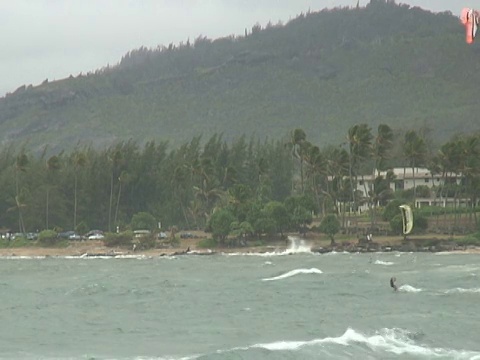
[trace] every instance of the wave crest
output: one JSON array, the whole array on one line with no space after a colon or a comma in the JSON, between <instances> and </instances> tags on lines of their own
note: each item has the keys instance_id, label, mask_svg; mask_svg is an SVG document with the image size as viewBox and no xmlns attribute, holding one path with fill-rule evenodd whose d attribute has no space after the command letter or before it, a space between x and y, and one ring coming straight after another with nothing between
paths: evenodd
<instances>
[{"instance_id":1,"label":"wave crest","mask_svg":"<svg viewBox=\"0 0 480 360\"><path fill-rule=\"evenodd\" d=\"M373 263L376 265L382 265L389 266L394 265L394 262L385 261L379 260L377 260Z\"/></svg>"},{"instance_id":2,"label":"wave crest","mask_svg":"<svg viewBox=\"0 0 480 360\"><path fill-rule=\"evenodd\" d=\"M423 291L424 290L420 288L416 288L410 285L406 284L401 286L398 288L398 291L411 293L415 293Z\"/></svg>"},{"instance_id":3,"label":"wave crest","mask_svg":"<svg viewBox=\"0 0 480 360\"><path fill-rule=\"evenodd\" d=\"M457 288L453 289L450 289L444 292L447 294L458 293L480 293L480 288Z\"/></svg>"},{"instance_id":4,"label":"wave crest","mask_svg":"<svg viewBox=\"0 0 480 360\"><path fill-rule=\"evenodd\" d=\"M403 355L424 356L429 358L436 357L443 357L459 359L465 359L480 358L480 352L439 348L433 348L415 342L419 337L418 333L413 333L403 329L382 329L373 335L367 335L349 328L344 334L338 337L329 337L307 341L282 341L264 344L255 344L249 348L263 348L272 351L294 351L306 346L325 345L329 344L345 346L352 346L356 344L363 345L374 351L383 351L399 355Z\"/></svg>"},{"instance_id":5,"label":"wave crest","mask_svg":"<svg viewBox=\"0 0 480 360\"><path fill-rule=\"evenodd\" d=\"M310 269L296 269L283 274L275 277L262 279L264 281L272 281L284 279L301 274L320 274L324 273L320 270L316 268L312 268Z\"/></svg>"}]
</instances>

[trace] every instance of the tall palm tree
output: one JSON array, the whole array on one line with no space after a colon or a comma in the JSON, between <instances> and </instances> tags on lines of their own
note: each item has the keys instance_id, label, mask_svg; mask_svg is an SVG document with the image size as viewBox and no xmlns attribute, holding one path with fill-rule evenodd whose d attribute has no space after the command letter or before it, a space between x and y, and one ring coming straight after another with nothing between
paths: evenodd
<instances>
[{"instance_id":1,"label":"tall palm tree","mask_svg":"<svg viewBox=\"0 0 480 360\"><path fill-rule=\"evenodd\" d=\"M389 126L384 124L380 124L377 129L377 134L374 140L373 147L373 154L375 162L375 170L385 170L385 162L389 157L389 153L391 150L393 145L394 135L393 130Z\"/></svg>"},{"instance_id":2,"label":"tall palm tree","mask_svg":"<svg viewBox=\"0 0 480 360\"><path fill-rule=\"evenodd\" d=\"M22 210L25 206L25 204L22 204L20 200L19 179L19 172L25 172L29 162L28 157L23 150L16 158L15 167L15 182L16 192L15 201L16 207L18 211L19 221L19 232L26 233L23 217Z\"/></svg>"},{"instance_id":3,"label":"tall palm tree","mask_svg":"<svg viewBox=\"0 0 480 360\"><path fill-rule=\"evenodd\" d=\"M74 155L73 159L74 177L74 211L73 228L76 232L77 222L77 205L78 201L77 199L78 177L78 173L79 169L84 167L86 164L87 160L85 154L82 152L76 152Z\"/></svg>"},{"instance_id":4,"label":"tall palm tree","mask_svg":"<svg viewBox=\"0 0 480 360\"><path fill-rule=\"evenodd\" d=\"M297 128L291 132L290 140L287 145L290 147L292 156L292 163L296 159L300 159L300 177L302 193L303 193L303 162L300 155L300 147L303 142L306 141L306 134L303 129ZM292 192L294 189L294 181L292 177Z\"/></svg>"},{"instance_id":5,"label":"tall palm tree","mask_svg":"<svg viewBox=\"0 0 480 360\"><path fill-rule=\"evenodd\" d=\"M413 182L413 189L414 205L416 202L416 193L415 170L416 167L424 165L426 160L427 154L427 148L426 143L424 138L420 136L415 130L410 130L406 132L404 139L404 144L403 148L405 157L407 162L409 166L412 170Z\"/></svg>"},{"instance_id":6,"label":"tall palm tree","mask_svg":"<svg viewBox=\"0 0 480 360\"><path fill-rule=\"evenodd\" d=\"M118 178L118 184L119 182L116 208L115 210L114 223L117 227L118 226L118 222L117 222L119 210L120 199L121 197L122 187L126 185L130 180L130 176L127 171L122 171L122 172Z\"/></svg>"},{"instance_id":7,"label":"tall palm tree","mask_svg":"<svg viewBox=\"0 0 480 360\"><path fill-rule=\"evenodd\" d=\"M114 193L114 184L115 174L118 173L120 165L123 163L123 157L121 152L119 148L117 148L108 158L111 164L111 168L110 191L109 209L108 222L108 231L110 232L111 231L113 199Z\"/></svg>"},{"instance_id":8,"label":"tall palm tree","mask_svg":"<svg viewBox=\"0 0 480 360\"><path fill-rule=\"evenodd\" d=\"M47 177L47 181L46 200L46 229L49 229L49 198L50 194L51 182L53 183L55 174L61 167L61 162L59 157L55 155L49 158L46 162Z\"/></svg>"},{"instance_id":9,"label":"tall palm tree","mask_svg":"<svg viewBox=\"0 0 480 360\"><path fill-rule=\"evenodd\" d=\"M454 139L442 145L437 155L437 164L441 170L443 179L442 184L440 191L441 197L445 199L448 198L451 191L450 181L449 180L453 175L458 173L458 166L460 162L460 155L458 143ZM445 201L444 213L445 223L446 223L447 212L446 209L446 203Z\"/></svg>"},{"instance_id":10,"label":"tall palm tree","mask_svg":"<svg viewBox=\"0 0 480 360\"><path fill-rule=\"evenodd\" d=\"M351 127L348 131L347 139L349 147L349 171L351 192L355 210L356 212L357 204L356 187L358 174L361 163L369 158L372 153L372 144L373 136L371 132L371 128L366 124L358 124Z\"/></svg>"},{"instance_id":11,"label":"tall palm tree","mask_svg":"<svg viewBox=\"0 0 480 360\"><path fill-rule=\"evenodd\" d=\"M382 205L394 194L390 187L390 183L394 181L395 177L393 171L389 170L386 174L385 179L382 175L378 175L374 180L373 188L369 192L369 196L371 205L371 228L373 229L376 224L376 211L378 205Z\"/></svg>"},{"instance_id":12,"label":"tall palm tree","mask_svg":"<svg viewBox=\"0 0 480 360\"><path fill-rule=\"evenodd\" d=\"M307 154L305 160L307 165L308 165L306 173L307 177L310 181L312 191L315 195L315 200L316 198L318 208L321 209L323 214L325 211L324 207L321 206L320 201L320 194L321 190L319 184L320 182L327 183L327 164L326 159L324 155L317 146L310 146Z\"/></svg>"},{"instance_id":13,"label":"tall palm tree","mask_svg":"<svg viewBox=\"0 0 480 360\"><path fill-rule=\"evenodd\" d=\"M462 189L457 189L463 193L465 197L470 197L470 201L476 198L476 189L470 185L474 185L479 174L480 156L480 138L476 134L459 138L456 143L459 155L458 162L458 168L457 175L461 175L463 179Z\"/></svg>"},{"instance_id":14,"label":"tall palm tree","mask_svg":"<svg viewBox=\"0 0 480 360\"><path fill-rule=\"evenodd\" d=\"M327 177L328 177L326 193L331 200L336 214L340 215L342 212L342 225L345 226L345 204L346 200L344 194L349 192L348 187L351 181L343 179L349 175L350 163L350 157L348 153L344 148L332 147L325 150ZM343 203L343 210L338 207L339 203Z\"/></svg>"}]
</instances>

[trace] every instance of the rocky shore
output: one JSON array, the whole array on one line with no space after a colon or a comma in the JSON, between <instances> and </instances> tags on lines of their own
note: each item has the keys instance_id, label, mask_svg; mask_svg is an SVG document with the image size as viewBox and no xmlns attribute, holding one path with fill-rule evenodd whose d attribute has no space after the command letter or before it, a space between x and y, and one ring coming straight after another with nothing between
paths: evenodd
<instances>
[{"instance_id":1,"label":"rocky shore","mask_svg":"<svg viewBox=\"0 0 480 360\"><path fill-rule=\"evenodd\" d=\"M122 248L108 248L100 241L72 242L69 246L61 248L28 247L8 248L0 248L0 257L77 257L81 258L88 257L135 257L142 256L151 257L184 256L192 255L203 256L225 253L278 253L289 254L299 252L309 252L322 254L333 252L365 253L384 252L429 252L433 253L442 252L471 253L480 253L480 248L475 246L460 246L451 238L438 238L431 236L425 236L420 238L410 239L406 241L390 238L380 238L376 241L364 242L353 239L343 239L332 246L326 239L310 238L302 239L294 238L302 243L300 247L291 241L268 242L266 246L220 247L209 249L198 248L198 240L192 239L183 239L176 248L160 249L154 249L138 251Z\"/></svg>"}]
</instances>

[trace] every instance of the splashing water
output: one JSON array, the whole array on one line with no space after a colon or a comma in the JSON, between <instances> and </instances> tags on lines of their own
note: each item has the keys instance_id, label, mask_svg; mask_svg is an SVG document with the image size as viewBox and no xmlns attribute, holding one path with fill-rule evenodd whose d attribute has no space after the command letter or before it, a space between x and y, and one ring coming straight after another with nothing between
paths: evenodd
<instances>
[{"instance_id":1,"label":"splashing water","mask_svg":"<svg viewBox=\"0 0 480 360\"><path fill-rule=\"evenodd\" d=\"M297 237L292 236L288 236L288 240L290 241L290 246L286 249L285 253L289 254L304 253L311 253L311 246L303 239L301 239Z\"/></svg>"}]
</instances>

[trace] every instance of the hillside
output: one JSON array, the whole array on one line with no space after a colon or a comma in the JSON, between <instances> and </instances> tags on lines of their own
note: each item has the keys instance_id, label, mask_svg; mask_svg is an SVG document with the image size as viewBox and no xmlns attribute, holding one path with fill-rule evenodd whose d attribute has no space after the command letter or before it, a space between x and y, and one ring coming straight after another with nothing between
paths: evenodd
<instances>
[{"instance_id":1,"label":"hillside","mask_svg":"<svg viewBox=\"0 0 480 360\"><path fill-rule=\"evenodd\" d=\"M478 45L467 46L464 41L464 31L457 18L448 13L434 14L418 8L372 0L365 8L355 9L340 8L302 15L284 25L273 25L263 29L254 26L244 37L231 37L213 40L200 37L191 42L152 49L139 49L126 54L116 66L88 74L35 86L23 86L0 100L0 131L2 144L26 142L35 149L49 143L52 149L70 148L78 143L102 146L117 140L131 138L143 142L151 139L168 140L174 145L187 141L197 134L209 135L222 132L227 139L243 134L274 138L281 138L294 128L304 128L310 140L321 145L341 142L348 128L355 123L365 122L373 126L384 123L401 130L426 126L432 129L435 137L441 141L456 132L466 132L480 129L479 113L480 53Z\"/></svg>"}]
</instances>

